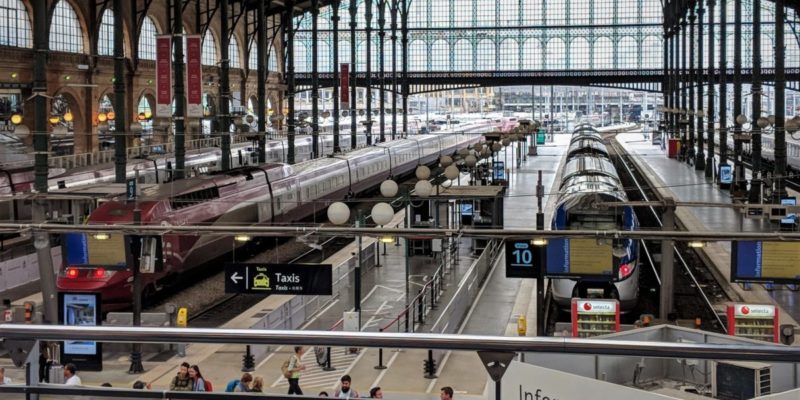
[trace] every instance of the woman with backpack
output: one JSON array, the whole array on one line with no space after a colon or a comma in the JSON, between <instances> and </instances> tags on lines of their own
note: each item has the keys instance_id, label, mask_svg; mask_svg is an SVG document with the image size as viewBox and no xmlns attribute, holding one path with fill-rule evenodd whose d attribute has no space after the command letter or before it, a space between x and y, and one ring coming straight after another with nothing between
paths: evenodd
<instances>
[{"instance_id":1,"label":"woman with backpack","mask_svg":"<svg viewBox=\"0 0 800 400\"><path fill-rule=\"evenodd\" d=\"M287 379L289 384L288 394L292 394L303 395L302 391L299 385L299 379L302 371L306 370L306 366L301 363L301 358L305 351L302 346L294 346L294 353L285 364L282 372Z\"/></svg>"},{"instance_id":2,"label":"woman with backpack","mask_svg":"<svg viewBox=\"0 0 800 400\"><path fill-rule=\"evenodd\" d=\"M197 365L192 365L189 369L189 375L193 382L192 391L199 392L210 392L210 382L207 382L203 377Z\"/></svg>"}]
</instances>

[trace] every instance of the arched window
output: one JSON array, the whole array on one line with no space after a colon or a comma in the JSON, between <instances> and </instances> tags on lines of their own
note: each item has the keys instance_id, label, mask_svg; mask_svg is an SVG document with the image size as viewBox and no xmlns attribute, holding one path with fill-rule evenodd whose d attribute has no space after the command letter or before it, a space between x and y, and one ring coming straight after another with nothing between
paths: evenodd
<instances>
[{"instance_id":1,"label":"arched window","mask_svg":"<svg viewBox=\"0 0 800 400\"><path fill-rule=\"evenodd\" d=\"M310 65L311 57L309 49L307 47L306 42L296 41L294 43L294 64L295 72L308 72L311 70ZM270 59L274 58L272 54L270 54ZM269 68L270 71L276 71L272 68ZM308 42L308 46L312 43Z\"/></svg>"},{"instance_id":2,"label":"arched window","mask_svg":"<svg viewBox=\"0 0 800 400\"><path fill-rule=\"evenodd\" d=\"M546 45L546 58L547 62L546 69L553 70L563 69L566 68L566 46L563 40L559 38L549 39Z\"/></svg>"},{"instance_id":3,"label":"arched window","mask_svg":"<svg viewBox=\"0 0 800 400\"><path fill-rule=\"evenodd\" d=\"M761 38L761 66L765 68L773 68L775 59L774 50L774 44L773 39L769 34L762 33ZM719 55L718 47L717 47L716 55L717 59Z\"/></svg>"},{"instance_id":4,"label":"arched window","mask_svg":"<svg viewBox=\"0 0 800 400\"><path fill-rule=\"evenodd\" d=\"M280 72L278 65L278 58L277 49L273 45L268 53L267 64L268 71L273 72ZM297 63L298 59L295 59L295 67L297 67Z\"/></svg>"},{"instance_id":5,"label":"arched window","mask_svg":"<svg viewBox=\"0 0 800 400\"><path fill-rule=\"evenodd\" d=\"M141 96L137 106L137 110L138 118L142 126L142 130L141 135L142 145L147 145L152 137L153 127L153 111L150 102L146 96Z\"/></svg>"},{"instance_id":6,"label":"arched window","mask_svg":"<svg viewBox=\"0 0 800 400\"><path fill-rule=\"evenodd\" d=\"M427 46L423 40L414 40L409 45L409 71L427 71ZM401 69L402 62L398 61L398 70Z\"/></svg>"},{"instance_id":7,"label":"arched window","mask_svg":"<svg viewBox=\"0 0 800 400\"><path fill-rule=\"evenodd\" d=\"M457 71L468 71L473 69L473 51L471 43L467 39L462 39L455 43L453 54L454 54L454 69Z\"/></svg>"},{"instance_id":8,"label":"arched window","mask_svg":"<svg viewBox=\"0 0 800 400\"><path fill-rule=\"evenodd\" d=\"M583 70L587 70L591 69L591 64L589 58L590 49L588 41L585 38L579 37L571 41L570 56L571 69Z\"/></svg>"},{"instance_id":9,"label":"arched window","mask_svg":"<svg viewBox=\"0 0 800 400\"><path fill-rule=\"evenodd\" d=\"M651 69L655 69L663 67L662 60L662 42L657 36L647 36L644 40L642 47L642 68Z\"/></svg>"},{"instance_id":10,"label":"arched window","mask_svg":"<svg viewBox=\"0 0 800 400\"><path fill-rule=\"evenodd\" d=\"M138 57L141 59L152 60L156 60L156 37L158 34L157 30L153 21L148 15L143 21L138 44Z\"/></svg>"},{"instance_id":11,"label":"arched window","mask_svg":"<svg viewBox=\"0 0 800 400\"><path fill-rule=\"evenodd\" d=\"M206 32L203 38L201 53L201 61L202 65L212 65L212 66L217 64L217 50L216 41L214 35L210 29L206 31Z\"/></svg>"},{"instance_id":12,"label":"arched window","mask_svg":"<svg viewBox=\"0 0 800 400\"><path fill-rule=\"evenodd\" d=\"M0 46L26 47L28 48L32 47L32 36L30 20L26 9L21 0L6 0L0 2Z\"/></svg>"},{"instance_id":13,"label":"arched window","mask_svg":"<svg viewBox=\"0 0 800 400\"><path fill-rule=\"evenodd\" d=\"M329 42L325 41L320 41L318 44L318 70L321 72L330 72L332 69L332 65L331 61L332 59L332 55L330 46Z\"/></svg>"},{"instance_id":14,"label":"arched window","mask_svg":"<svg viewBox=\"0 0 800 400\"><path fill-rule=\"evenodd\" d=\"M637 61L639 54L636 41L630 36L627 36L622 38L618 44L618 49L617 53L618 61L617 69L638 69L639 67Z\"/></svg>"},{"instance_id":15,"label":"arched window","mask_svg":"<svg viewBox=\"0 0 800 400\"><path fill-rule=\"evenodd\" d=\"M349 38L342 38L343 34L339 36L338 51L338 59L339 57L338 63L339 65L345 63L349 64L351 62L350 55L350 47ZM400 67L400 60L398 57L398 70ZM398 50L398 56L400 53ZM398 42L398 46L400 45Z\"/></svg>"},{"instance_id":16,"label":"arched window","mask_svg":"<svg viewBox=\"0 0 800 400\"><path fill-rule=\"evenodd\" d=\"M447 42L443 40L438 40L434 42L431 51L431 70L436 71L445 71L449 70L449 57L450 53Z\"/></svg>"},{"instance_id":17,"label":"arched window","mask_svg":"<svg viewBox=\"0 0 800 400\"><path fill-rule=\"evenodd\" d=\"M613 69L613 45L610 39L606 37L601 37L596 40L594 44L594 69L598 70L609 69Z\"/></svg>"},{"instance_id":18,"label":"arched window","mask_svg":"<svg viewBox=\"0 0 800 400\"><path fill-rule=\"evenodd\" d=\"M249 52L248 65L248 69L254 71L258 70L258 50L257 48L258 44L254 39L251 43Z\"/></svg>"},{"instance_id":19,"label":"arched window","mask_svg":"<svg viewBox=\"0 0 800 400\"><path fill-rule=\"evenodd\" d=\"M235 36L231 36L229 43L229 64L230 68L241 68L240 57L240 51L238 41Z\"/></svg>"},{"instance_id":20,"label":"arched window","mask_svg":"<svg viewBox=\"0 0 800 400\"><path fill-rule=\"evenodd\" d=\"M495 42L489 39L483 39L478 43L477 50L477 64L475 69L479 71L484 71L495 70L496 62Z\"/></svg>"},{"instance_id":21,"label":"arched window","mask_svg":"<svg viewBox=\"0 0 800 400\"><path fill-rule=\"evenodd\" d=\"M102 15L97 46L98 55L103 56L113 56L114 52L114 17L112 9L106 9Z\"/></svg>"},{"instance_id":22,"label":"arched window","mask_svg":"<svg viewBox=\"0 0 800 400\"><path fill-rule=\"evenodd\" d=\"M60 0L55 6L50 26L49 39L49 48L54 51L77 53L84 53L84 39L82 30L77 16L71 5L65 0Z\"/></svg>"},{"instance_id":23,"label":"arched window","mask_svg":"<svg viewBox=\"0 0 800 400\"><path fill-rule=\"evenodd\" d=\"M386 71L392 71L393 49L391 40L386 39L384 46L384 63ZM400 64L401 60L398 57L397 64L398 68L400 68ZM397 43L398 47L401 43ZM398 55L399 57L400 53L398 50Z\"/></svg>"},{"instance_id":24,"label":"arched window","mask_svg":"<svg viewBox=\"0 0 800 400\"><path fill-rule=\"evenodd\" d=\"M505 39L500 43L499 66L499 70L519 70L519 60L518 45L516 39Z\"/></svg>"},{"instance_id":25,"label":"arched window","mask_svg":"<svg viewBox=\"0 0 800 400\"><path fill-rule=\"evenodd\" d=\"M541 43L538 39L530 38L523 43L523 70L541 70L542 66L543 52Z\"/></svg>"}]
</instances>

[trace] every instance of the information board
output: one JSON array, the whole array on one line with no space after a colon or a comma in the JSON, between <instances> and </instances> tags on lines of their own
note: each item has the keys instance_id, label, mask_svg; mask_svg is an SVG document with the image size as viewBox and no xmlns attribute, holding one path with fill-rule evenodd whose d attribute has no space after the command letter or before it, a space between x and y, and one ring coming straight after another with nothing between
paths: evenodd
<instances>
[{"instance_id":1,"label":"information board","mask_svg":"<svg viewBox=\"0 0 800 400\"><path fill-rule=\"evenodd\" d=\"M493 180L504 180L506 179L505 172L505 163L502 161L495 161L493 164Z\"/></svg>"},{"instance_id":2,"label":"information board","mask_svg":"<svg viewBox=\"0 0 800 400\"><path fill-rule=\"evenodd\" d=\"M505 245L506 277L511 278L538 278L541 271L541 247L534 246L530 240L506 240Z\"/></svg>"},{"instance_id":3,"label":"information board","mask_svg":"<svg viewBox=\"0 0 800 400\"><path fill-rule=\"evenodd\" d=\"M731 165L724 164L719 166L719 180L720 184L727 185L731 184L733 181L733 170Z\"/></svg>"},{"instance_id":4,"label":"information board","mask_svg":"<svg viewBox=\"0 0 800 400\"><path fill-rule=\"evenodd\" d=\"M546 249L546 266L545 275L549 277L594 277L612 279L616 276L616 264L613 256L611 243L600 243L595 239L574 239L559 238L549 240Z\"/></svg>"},{"instance_id":5,"label":"information board","mask_svg":"<svg viewBox=\"0 0 800 400\"><path fill-rule=\"evenodd\" d=\"M736 282L767 282L796 284L800 283L800 265L797 261L800 257L800 242L759 241L735 241L732 247L732 266L731 281Z\"/></svg>"},{"instance_id":6,"label":"information board","mask_svg":"<svg viewBox=\"0 0 800 400\"><path fill-rule=\"evenodd\" d=\"M101 326L100 293L67 293L61 292L59 296L60 313L59 318L59 323L68 326ZM61 349L61 358L63 363L73 362L82 370L99 370L102 366L102 358L101 343L92 341L79 341L65 341Z\"/></svg>"},{"instance_id":7,"label":"information board","mask_svg":"<svg viewBox=\"0 0 800 400\"><path fill-rule=\"evenodd\" d=\"M225 264L225 293L244 293L268 295L272 294L289 295L332 295L332 266L328 264L264 264L258 263L244 264Z\"/></svg>"},{"instance_id":8,"label":"information board","mask_svg":"<svg viewBox=\"0 0 800 400\"><path fill-rule=\"evenodd\" d=\"M785 218L781 219L780 223L784 225L794 225L795 221L797 217L795 213L787 213ZM797 201L795 197L787 197L781 199L781 205L790 206L797 206Z\"/></svg>"}]
</instances>

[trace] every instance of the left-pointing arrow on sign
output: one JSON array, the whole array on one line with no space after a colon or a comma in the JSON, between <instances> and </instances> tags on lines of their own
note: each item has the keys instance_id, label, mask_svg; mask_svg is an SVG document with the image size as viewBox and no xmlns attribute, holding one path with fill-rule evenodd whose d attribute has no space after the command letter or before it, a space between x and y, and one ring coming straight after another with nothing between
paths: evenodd
<instances>
[{"instance_id":1,"label":"left-pointing arrow on sign","mask_svg":"<svg viewBox=\"0 0 800 400\"><path fill-rule=\"evenodd\" d=\"M234 272L230 277L234 284L237 284L244 278L240 276L239 277L238 273L239 272Z\"/></svg>"}]
</instances>

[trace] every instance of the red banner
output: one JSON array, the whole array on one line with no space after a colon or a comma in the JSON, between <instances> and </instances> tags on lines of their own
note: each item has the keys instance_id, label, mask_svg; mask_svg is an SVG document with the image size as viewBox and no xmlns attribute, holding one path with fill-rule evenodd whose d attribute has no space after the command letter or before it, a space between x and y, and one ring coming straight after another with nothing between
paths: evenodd
<instances>
[{"instance_id":1,"label":"red banner","mask_svg":"<svg viewBox=\"0 0 800 400\"><path fill-rule=\"evenodd\" d=\"M200 35L186 35L186 81L187 117L199 118L203 117L202 93L202 66L201 61L202 43L202 39Z\"/></svg>"},{"instance_id":2,"label":"red banner","mask_svg":"<svg viewBox=\"0 0 800 400\"><path fill-rule=\"evenodd\" d=\"M342 110L347 110L350 108L349 93L349 64L344 63L340 65L340 102Z\"/></svg>"},{"instance_id":3,"label":"red banner","mask_svg":"<svg viewBox=\"0 0 800 400\"><path fill-rule=\"evenodd\" d=\"M155 115L159 117L168 117L172 115L172 57L171 36L167 35L161 35L156 37L156 109Z\"/></svg>"}]
</instances>

